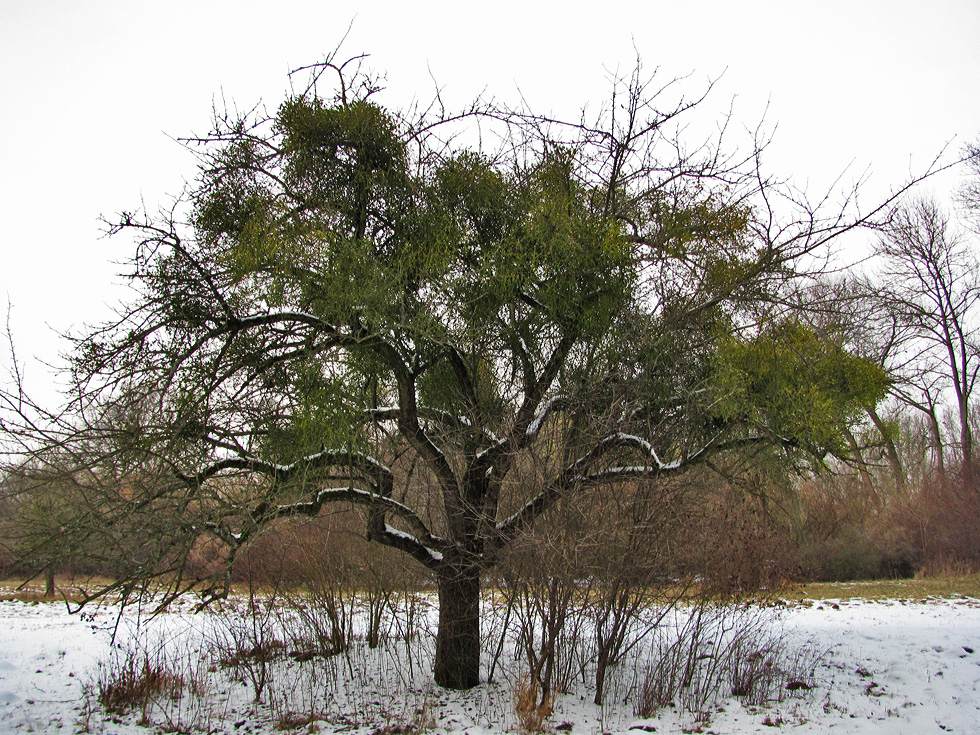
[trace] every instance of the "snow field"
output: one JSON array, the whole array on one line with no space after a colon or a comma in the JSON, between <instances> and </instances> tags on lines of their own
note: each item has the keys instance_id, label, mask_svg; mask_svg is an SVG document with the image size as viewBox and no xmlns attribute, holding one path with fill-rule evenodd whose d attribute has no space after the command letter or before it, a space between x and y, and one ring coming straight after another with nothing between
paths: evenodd
<instances>
[{"instance_id":1,"label":"snow field","mask_svg":"<svg viewBox=\"0 0 980 735\"><path fill-rule=\"evenodd\" d=\"M272 733L285 726L299 732L346 732L368 735L427 731L449 735L479 735L520 730L513 697L526 668L518 664L514 638L507 636L492 682L463 693L440 690L430 683L434 604L408 628L395 621L387 631L388 641L372 649L363 641L363 620L350 621L356 638L345 654L305 658L297 637L287 642L288 616L246 614L247 602L237 599L219 616L176 609L151 620L140 620L134 610L118 619L113 607L69 616L62 604L0 601L0 733L88 732L121 735L154 732ZM635 695L650 664L668 652L687 619L684 612L663 622L628 659L611 671L605 707L593 705L590 676L575 679L568 694L557 696L544 729L585 733L773 733L779 728L796 733L974 733L980 729L980 600L960 599L918 601L827 601L778 609L754 609L743 618L718 624L699 657L706 667L722 656L716 640L751 626L782 641L785 660L813 673L803 688L788 693L781 683L761 703L730 696L731 683L725 680L703 709L663 706L649 720L635 717ZM122 715L108 712L96 702L99 686L117 680L126 667L139 671L144 664L166 668L182 684L143 707ZM488 646L501 621L487 614ZM263 678L261 702L253 701L259 678ZM677 697L691 697L697 682ZM484 666L489 666L493 651L484 653Z\"/></svg>"}]
</instances>

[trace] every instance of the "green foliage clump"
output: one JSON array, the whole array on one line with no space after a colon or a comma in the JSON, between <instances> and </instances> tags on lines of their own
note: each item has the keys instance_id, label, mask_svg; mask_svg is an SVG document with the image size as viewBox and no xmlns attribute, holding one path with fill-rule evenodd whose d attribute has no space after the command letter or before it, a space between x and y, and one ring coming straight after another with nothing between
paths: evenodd
<instances>
[{"instance_id":1,"label":"green foliage clump","mask_svg":"<svg viewBox=\"0 0 980 735\"><path fill-rule=\"evenodd\" d=\"M720 398L717 409L725 420L742 420L772 435L775 440L822 456L828 453L842 453L846 451L843 430L855 422L866 407L876 405L884 396L888 380L883 369L874 362L851 354L838 342L791 318L771 325L750 340L729 336L722 339L715 362L715 379Z\"/></svg>"}]
</instances>

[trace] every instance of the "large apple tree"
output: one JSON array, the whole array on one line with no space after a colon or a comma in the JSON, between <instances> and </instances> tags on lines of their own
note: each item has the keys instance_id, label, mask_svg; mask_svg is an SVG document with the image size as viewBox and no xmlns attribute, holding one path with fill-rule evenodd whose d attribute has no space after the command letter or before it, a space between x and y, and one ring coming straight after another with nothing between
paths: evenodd
<instances>
[{"instance_id":1,"label":"large apple tree","mask_svg":"<svg viewBox=\"0 0 980 735\"><path fill-rule=\"evenodd\" d=\"M17 389L4 392L6 437L41 477L46 466L73 501L64 504L47 555L100 554L118 570L112 587L132 595L163 579L170 597L197 588L207 599L227 593L227 569L259 534L284 519L315 515L332 503L361 508L366 539L401 550L427 569L438 584L439 616L434 669L438 685L467 689L480 681L480 578L506 546L555 504L630 482L658 481L723 455L759 445L813 458L835 449L836 432L883 392L879 374L837 347L785 320L779 305L799 274L831 241L874 216L840 208L824 213L761 174L759 145L727 155L721 138L691 143L680 134L704 97L665 105L671 85L654 95L639 73L617 81L610 102L592 118L566 123L521 110L478 104L455 116L435 106L425 113L388 110L371 81L330 60L314 68L310 87L293 94L271 115L220 116L211 135L189 141L200 153L200 175L184 199L159 216L123 214L112 231L137 235L130 273L135 294L116 319L77 337L73 345L72 388L63 413L30 413ZM184 560L195 546L205 542L222 548L224 568L204 579L188 574Z\"/></svg>"}]
</instances>

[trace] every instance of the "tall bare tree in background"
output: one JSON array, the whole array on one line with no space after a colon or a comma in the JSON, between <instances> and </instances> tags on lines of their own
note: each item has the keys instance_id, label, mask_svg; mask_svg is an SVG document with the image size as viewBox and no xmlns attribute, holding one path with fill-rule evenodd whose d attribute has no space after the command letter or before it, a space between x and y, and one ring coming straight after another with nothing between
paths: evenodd
<instances>
[{"instance_id":1,"label":"tall bare tree in background","mask_svg":"<svg viewBox=\"0 0 980 735\"><path fill-rule=\"evenodd\" d=\"M958 195L948 207L928 196L904 198L878 233L867 273L851 272L808 291L801 300L806 317L817 331L839 332L850 350L885 368L889 377L889 401L865 407L870 423L850 439L850 456L841 458L855 466L861 489L854 484L835 503L843 515L851 503L851 522L859 522L881 548L905 570L975 569L978 562L976 530L980 501L976 472L976 383L980 368L980 281L978 275L980 152L975 145L966 147L959 169L966 174ZM836 490L814 486L816 494Z\"/></svg>"},{"instance_id":2,"label":"tall bare tree in background","mask_svg":"<svg viewBox=\"0 0 980 735\"><path fill-rule=\"evenodd\" d=\"M942 437L942 417L943 394L948 391L952 397L956 426L956 459L965 467L971 466L974 458L974 440L971 415L980 362L978 343L980 324L980 274L973 244L936 201L922 197L900 207L885 230L876 250L882 264L877 276L878 290L877 301L892 324L894 358L901 363L897 373L904 377L894 388L901 400L926 415L935 438L938 466L945 471Z\"/></svg>"}]
</instances>

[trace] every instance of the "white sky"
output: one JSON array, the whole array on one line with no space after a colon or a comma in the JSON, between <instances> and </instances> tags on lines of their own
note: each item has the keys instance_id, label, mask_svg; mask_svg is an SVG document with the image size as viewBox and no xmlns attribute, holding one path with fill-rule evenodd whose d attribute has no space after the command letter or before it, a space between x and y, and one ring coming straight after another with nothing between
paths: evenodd
<instances>
[{"instance_id":1,"label":"white sky","mask_svg":"<svg viewBox=\"0 0 980 735\"><path fill-rule=\"evenodd\" d=\"M99 217L145 205L153 211L195 175L193 159L172 138L208 130L213 100L222 96L246 109L261 99L273 110L288 88L287 71L316 61L336 45L354 19L344 52L371 54L371 66L387 74L386 102L394 106L431 95L434 76L449 99L462 104L484 90L498 99L515 101L519 90L535 109L573 115L585 103L599 104L608 89L608 69L630 70L638 51L647 67L666 78L690 74L690 91L725 73L701 119L706 124L736 96L735 119L751 128L763 117L777 129L768 160L774 171L812 189L826 188L844 169L846 183L870 172L869 199L925 167L948 141L954 154L968 140L980 140L980 3L976 0L824 0L820 2L705 0L602 1L580 4L502 0L493 3L276 0L116 0L0 0L0 296L13 304L10 319L20 360L28 364L29 386L47 392L49 373L33 360L55 361L62 344L55 334L109 318L112 305L126 295L115 276L130 251L130 241L101 239ZM931 184L943 196L955 182L948 176ZM5 374L11 360L4 353L0 360Z\"/></svg>"}]
</instances>

